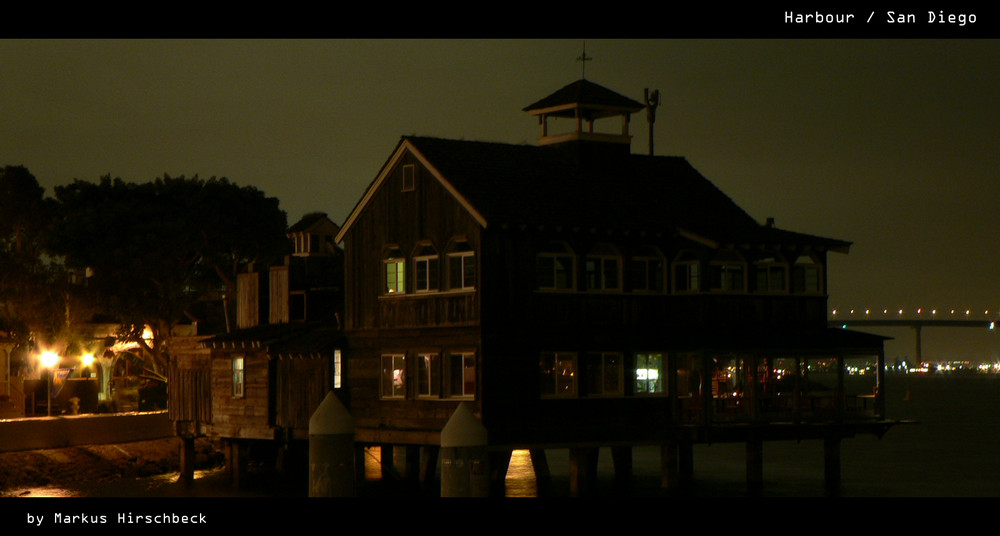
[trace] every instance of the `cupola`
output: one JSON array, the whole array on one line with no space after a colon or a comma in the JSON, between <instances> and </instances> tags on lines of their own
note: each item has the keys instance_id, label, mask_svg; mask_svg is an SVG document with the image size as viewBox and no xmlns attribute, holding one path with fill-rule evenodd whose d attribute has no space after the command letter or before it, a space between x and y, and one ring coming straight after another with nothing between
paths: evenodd
<instances>
[{"instance_id":1,"label":"cupola","mask_svg":"<svg viewBox=\"0 0 1000 536\"><path fill-rule=\"evenodd\" d=\"M581 79L562 88L522 110L538 117L541 129L538 145L550 145L570 141L593 141L629 145L631 140L629 124L631 114L644 109L645 105L585 79ZM553 132L554 119L560 119L562 124L570 122L569 131ZM611 124L616 117L620 122L620 130L611 125L610 131L604 124ZM595 128L595 122L602 120L601 129Z\"/></svg>"}]
</instances>

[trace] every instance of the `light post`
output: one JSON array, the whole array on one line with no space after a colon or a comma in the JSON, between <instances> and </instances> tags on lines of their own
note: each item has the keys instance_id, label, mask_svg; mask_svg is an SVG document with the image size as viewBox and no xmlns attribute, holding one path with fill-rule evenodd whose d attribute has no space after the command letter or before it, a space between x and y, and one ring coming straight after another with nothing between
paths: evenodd
<instances>
[{"instance_id":1,"label":"light post","mask_svg":"<svg viewBox=\"0 0 1000 536\"><path fill-rule=\"evenodd\" d=\"M51 416L52 393L53 383L52 375L59 361L59 355L51 351L47 351L42 353L40 357L42 366L48 369L47 407L47 416Z\"/></svg>"}]
</instances>

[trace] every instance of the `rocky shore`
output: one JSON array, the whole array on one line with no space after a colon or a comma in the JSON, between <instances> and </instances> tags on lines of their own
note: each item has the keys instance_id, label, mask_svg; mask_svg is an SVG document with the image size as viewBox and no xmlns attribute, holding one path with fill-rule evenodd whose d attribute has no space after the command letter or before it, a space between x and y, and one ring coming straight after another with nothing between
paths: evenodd
<instances>
[{"instance_id":1,"label":"rocky shore","mask_svg":"<svg viewBox=\"0 0 1000 536\"><path fill-rule=\"evenodd\" d=\"M54 486L68 488L90 487L172 473L179 471L179 455L180 441L177 437L156 440L111 444L100 444L53 449L7 452L0 453L0 497L29 496L33 489ZM196 443L196 469L206 470L224 467L224 454L208 440L198 439Z\"/></svg>"}]
</instances>

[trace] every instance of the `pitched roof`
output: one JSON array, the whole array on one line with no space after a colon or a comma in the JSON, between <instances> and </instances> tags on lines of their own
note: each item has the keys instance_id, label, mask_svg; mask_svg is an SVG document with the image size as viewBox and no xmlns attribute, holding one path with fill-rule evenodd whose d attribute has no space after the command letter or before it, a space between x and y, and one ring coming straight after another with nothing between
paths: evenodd
<instances>
[{"instance_id":1,"label":"pitched roof","mask_svg":"<svg viewBox=\"0 0 1000 536\"><path fill-rule=\"evenodd\" d=\"M576 105L591 108L611 108L621 110L637 111L643 109L644 105L638 102L585 79L581 79L565 86L548 96L524 108L523 111L530 112L566 108Z\"/></svg>"},{"instance_id":2,"label":"pitched roof","mask_svg":"<svg viewBox=\"0 0 1000 536\"><path fill-rule=\"evenodd\" d=\"M579 151L594 149L599 146L534 146L421 137L404 137L397 151L410 150L422 158L463 203L482 217L484 225L539 225L639 231L686 232L716 243L786 243L809 244L845 250L851 243L761 225L681 157L636 155L621 151L601 157L581 157Z\"/></svg>"},{"instance_id":3,"label":"pitched roof","mask_svg":"<svg viewBox=\"0 0 1000 536\"><path fill-rule=\"evenodd\" d=\"M301 323L265 324L216 335L201 341L201 345L210 348L230 348L241 349L264 348L272 357L293 357L332 353L333 350L343 345L344 336L340 328L328 323L308 322Z\"/></svg>"}]
</instances>

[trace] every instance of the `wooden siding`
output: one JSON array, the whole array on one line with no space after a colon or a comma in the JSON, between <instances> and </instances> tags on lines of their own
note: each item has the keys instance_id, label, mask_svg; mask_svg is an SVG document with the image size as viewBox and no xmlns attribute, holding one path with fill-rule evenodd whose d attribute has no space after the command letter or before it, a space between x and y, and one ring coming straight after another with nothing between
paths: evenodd
<instances>
[{"instance_id":1,"label":"wooden siding","mask_svg":"<svg viewBox=\"0 0 1000 536\"><path fill-rule=\"evenodd\" d=\"M170 339L171 357L168 370L168 416L174 422L182 421L208 423L212 420L210 366L210 350L199 347L199 341L205 337L175 337Z\"/></svg>"},{"instance_id":2,"label":"wooden siding","mask_svg":"<svg viewBox=\"0 0 1000 536\"><path fill-rule=\"evenodd\" d=\"M212 412L213 416L211 434L226 438L275 439L272 415L272 404L269 396L270 362L262 353L257 352L244 354L244 395L240 397L233 397L233 376L232 359L240 353L226 353L221 357L213 357L211 367Z\"/></svg>"},{"instance_id":3,"label":"wooden siding","mask_svg":"<svg viewBox=\"0 0 1000 536\"><path fill-rule=\"evenodd\" d=\"M308 438L309 420L324 398L331 387L330 377L331 371L330 359L325 357L278 357L274 369L277 375L275 384L276 400L276 415L275 424L279 427L293 430L293 434L302 439Z\"/></svg>"},{"instance_id":4,"label":"wooden siding","mask_svg":"<svg viewBox=\"0 0 1000 536\"><path fill-rule=\"evenodd\" d=\"M412 254L419 242L429 241L440 254L440 282L443 289L448 284L446 248L455 237L464 237L473 249L478 263L480 226L457 200L425 169L408 155L388 176L344 239L345 249L347 329L367 329L393 325L400 320L407 326L422 325L437 325L441 322L452 324L474 324L479 322L479 300L477 292L457 297L444 292L428 294L413 302L382 302L384 270L383 258L384 246L396 245L407 258L407 293L413 292L414 268ZM402 184L402 166L417 164L416 182L413 190L404 191Z\"/></svg>"},{"instance_id":5,"label":"wooden siding","mask_svg":"<svg viewBox=\"0 0 1000 536\"><path fill-rule=\"evenodd\" d=\"M290 285L289 266L275 266L271 267L269 277L269 301L270 305L269 322L273 324L289 322L290 318L289 283Z\"/></svg>"}]
</instances>

